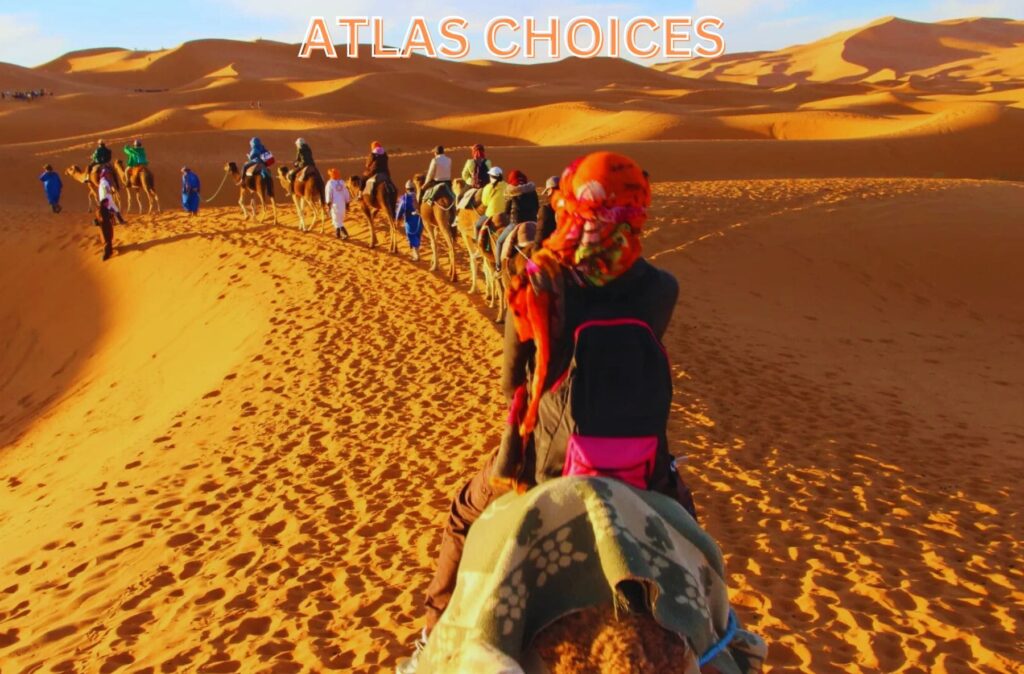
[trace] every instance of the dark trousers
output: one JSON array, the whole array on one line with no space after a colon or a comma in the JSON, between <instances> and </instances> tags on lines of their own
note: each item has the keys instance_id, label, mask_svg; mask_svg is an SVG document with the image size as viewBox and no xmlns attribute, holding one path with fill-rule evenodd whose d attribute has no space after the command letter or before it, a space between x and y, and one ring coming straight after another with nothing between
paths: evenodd
<instances>
[{"instance_id":1,"label":"dark trousers","mask_svg":"<svg viewBox=\"0 0 1024 674\"><path fill-rule=\"evenodd\" d=\"M498 454L496 450L485 461L478 472L458 490L452 502L438 553L435 574L426 591L426 629L431 632L450 602L456 584L457 574L469 528L480 516L490 503L506 493L508 489L494 487L490 481L493 465ZM674 471L664 471L663 477L650 487L652 491L658 491L676 499L696 519L696 513L690 490Z\"/></svg>"},{"instance_id":2,"label":"dark trousers","mask_svg":"<svg viewBox=\"0 0 1024 674\"><path fill-rule=\"evenodd\" d=\"M99 225L104 243L104 252L103 259L105 260L112 256L113 242L113 226L112 222L101 222Z\"/></svg>"},{"instance_id":3,"label":"dark trousers","mask_svg":"<svg viewBox=\"0 0 1024 674\"><path fill-rule=\"evenodd\" d=\"M428 632L432 631L450 601L455 587L458 568L462 557L466 537L470 527L479 517L489 504L507 491L490 485L491 468L496 456L496 451L488 457L477 473L459 489L452 502L439 549L435 574L426 592L426 625Z\"/></svg>"}]
</instances>

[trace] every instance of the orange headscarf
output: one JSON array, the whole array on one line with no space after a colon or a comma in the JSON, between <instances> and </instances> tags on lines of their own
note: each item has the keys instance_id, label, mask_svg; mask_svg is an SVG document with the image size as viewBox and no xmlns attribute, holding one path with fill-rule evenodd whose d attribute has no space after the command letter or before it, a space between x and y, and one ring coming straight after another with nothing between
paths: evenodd
<instances>
[{"instance_id":1,"label":"orange headscarf","mask_svg":"<svg viewBox=\"0 0 1024 674\"><path fill-rule=\"evenodd\" d=\"M617 278L631 267L641 254L640 234L647 217L646 210L650 203L650 186L646 176L638 164L626 156L610 152L596 152L577 159L562 174L558 190L551 198L556 210L556 230L545 242L542 249L533 255L524 274L513 278L508 289L508 300L520 341L534 340L536 349L536 366L529 403L520 424L520 434L524 441L533 431L550 360L550 316L556 299L552 292L552 283L565 267L574 270L592 285L601 286Z\"/></svg>"},{"instance_id":2,"label":"orange headscarf","mask_svg":"<svg viewBox=\"0 0 1024 674\"><path fill-rule=\"evenodd\" d=\"M328 175L330 179L335 180L340 180L340 171L336 168L330 168L328 171Z\"/></svg>"}]
</instances>

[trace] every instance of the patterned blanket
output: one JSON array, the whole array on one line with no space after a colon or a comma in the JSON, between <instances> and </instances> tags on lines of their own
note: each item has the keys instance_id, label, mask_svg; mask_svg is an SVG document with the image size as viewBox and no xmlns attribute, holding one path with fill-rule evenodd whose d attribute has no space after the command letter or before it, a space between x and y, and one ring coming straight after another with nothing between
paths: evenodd
<instances>
[{"instance_id":1,"label":"patterned blanket","mask_svg":"<svg viewBox=\"0 0 1024 674\"><path fill-rule=\"evenodd\" d=\"M727 631L730 613L722 556L716 544L676 502L660 494L637 490L617 480L574 476L551 481L520 495L509 493L493 503L470 529L452 602L431 635L420 662L419 672L522 673L518 660L537 633L564 615L593 606L610 605L646 608L660 625L684 638L692 657L678 671L697 674L700 656L710 651ZM768 649L758 636L739 628L726 647L703 668L725 674L759 673ZM643 607L635 607L638 590Z\"/></svg>"}]
</instances>

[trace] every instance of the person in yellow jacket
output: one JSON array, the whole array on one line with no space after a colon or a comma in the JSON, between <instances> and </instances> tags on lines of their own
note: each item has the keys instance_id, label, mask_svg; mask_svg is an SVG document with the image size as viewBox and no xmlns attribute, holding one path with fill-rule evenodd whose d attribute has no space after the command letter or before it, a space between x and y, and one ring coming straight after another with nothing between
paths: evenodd
<instances>
[{"instance_id":1,"label":"person in yellow jacket","mask_svg":"<svg viewBox=\"0 0 1024 674\"><path fill-rule=\"evenodd\" d=\"M490 168L488 172L489 182L483 189L481 193L481 204L485 209L484 213L479 219L476 225L476 232L478 240L484 226L497 215L505 211L507 198L506 191L506 186L501 168L495 166Z\"/></svg>"}]
</instances>

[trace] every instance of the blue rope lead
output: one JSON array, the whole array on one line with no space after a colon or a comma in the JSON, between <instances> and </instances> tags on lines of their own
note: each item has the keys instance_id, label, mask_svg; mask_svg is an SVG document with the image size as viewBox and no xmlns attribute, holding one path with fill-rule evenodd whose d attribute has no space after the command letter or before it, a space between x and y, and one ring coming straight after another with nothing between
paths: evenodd
<instances>
[{"instance_id":1,"label":"blue rope lead","mask_svg":"<svg viewBox=\"0 0 1024 674\"><path fill-rule=\"evenodd\" d=\"M738 628L737 620L734 612L730 607L728 618L726 633L702 655L699 660L699 666L703 667L715 658L727 647L734 637Z\"/></svg>"}]
</instances>

